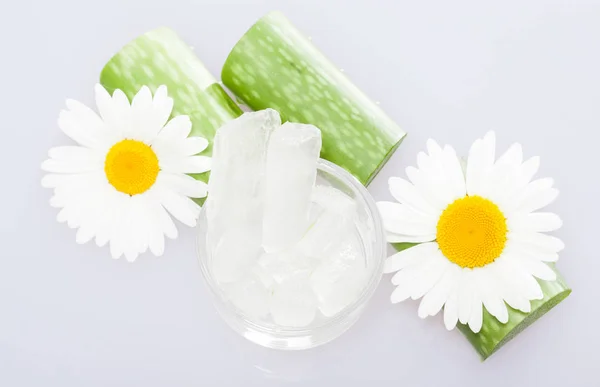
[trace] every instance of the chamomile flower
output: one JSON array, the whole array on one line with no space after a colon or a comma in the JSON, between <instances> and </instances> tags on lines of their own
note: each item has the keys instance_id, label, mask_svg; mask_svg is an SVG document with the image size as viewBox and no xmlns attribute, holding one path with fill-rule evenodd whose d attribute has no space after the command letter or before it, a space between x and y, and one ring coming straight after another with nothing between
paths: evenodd
<instances>
[{"instance_id":1,"label":"chamomile flower","mask_svg":"<svg viewBox=\"0 0 600 387\"><path fill-rule=\"evenodd\" d=\"M115 90L112 96L100 85L94 88L99 115L78 101L67 100L67 109L60 113L58 124L61 130L78 144L49 149L49 159L42 164L42 169L49 173L42 180L42 186L54 189L51 205L61 209L56 220L77 229L76 241L83 244L95 238L98 247L109 243L112 257L117 258L124 255L130 262L147 250L158 256L164 252L164 236L176 239L178 232L172 217L191 227L195 225L200 208L191 198L201 198L207 196L207 185L186 174L203 173L210 169L210 157L197 155L208 147L208 141L200 137L188 137L192 128L190 118L183 115L170 118L173 104L165 86L159 87L153 96L149 88L144 85L130 103L122 90Z\"/></svg>"},{"instance_id":2,"label":"chamomile flower","mask_svg":"<svg viewBox=\"0 0 600 387\"><path fill-rule=\"evenodd\" d=\"M469 326L473 332L479 332L482 326L483 307L503 324L508 321L507 305L527 313L531 311L530 301L544 298L537 279L551 281L556 280L556 273L546 262L555 262L564 246L556 237L545 234L561 227L562 221L556 214L538 211L552 202L559 195L550 178L532 180L539 167L539 160L536 156L524 162L521 146L515 143L497 160L495 154L495 135L491 131L484 138L476 140L470 150L465 170L452 147L442 147L432 140L427 142L427 153L421 152L418 156L418 167L407 167L408 180L394 177L389 180L390 192L398 202L379 202L378 207L381 212L389 243L411 242L417 245L397 253L387 259L385 269L387 273L396 273L392 279L395 289L391 297L392 302L397 303L409 298L421 300L418 313L421 318L436 315L443 307L445 325L449 330L454 328L458 321Z\"/></svg>"}]
</instances>

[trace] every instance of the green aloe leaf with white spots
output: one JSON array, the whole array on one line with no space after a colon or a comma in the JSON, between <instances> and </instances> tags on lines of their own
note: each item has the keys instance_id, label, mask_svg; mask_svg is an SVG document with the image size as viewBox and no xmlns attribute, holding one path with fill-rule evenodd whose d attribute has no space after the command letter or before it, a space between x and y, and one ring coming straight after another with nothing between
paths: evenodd
<instances>
[{"instance_id":1,"label":"green aloe leaf with white spots","mask_svg":"<svg viewBox=\"0 0 600 387\"><path fill-rule=\"evenodd\" d=\"M321 129L323 142L321 157L335 163L349 171L364 184L369 183L399 145L405 134L374 102L367 97L303 35L280 12L272 12L261 19L247 31L228 56L221 74L223 82L237 97L254 110L272 108L280 112L283 120L311 124Z\"/></svg>"}]
</instances>

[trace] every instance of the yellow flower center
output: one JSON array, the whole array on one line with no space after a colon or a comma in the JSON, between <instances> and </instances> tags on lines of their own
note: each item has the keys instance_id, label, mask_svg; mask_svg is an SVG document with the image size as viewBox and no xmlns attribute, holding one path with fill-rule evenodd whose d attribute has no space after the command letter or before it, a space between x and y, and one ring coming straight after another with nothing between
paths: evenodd
<instances>
[{"instance_id":1,"label":"yellow flower center","mask_svg":"<svg viewBox=\"0 0 600 387\"><path fill-rule=\"evenodd\" d=\"M437 224L437 242L444 256L461 267L475 268L484 266L492 262L499 257L505 247L507 230L506 220L504 215L496 204L487 199L477 196L466 196L451 203L443 212Z\"/></svg>"},{"instance_id":2,"label":"yellow flower center","mask_svg":"<svg viewBox=\"0 0 600 387\"><path fill-rule=\"evenodd\" d=\"M155 182L159 172L159 164L157 156L150 146L140 141L125 139L112 146L106 157L104 170L109 183L118 191L131 195L141 194L149 189Z\"/></svg>"}]
</instances>

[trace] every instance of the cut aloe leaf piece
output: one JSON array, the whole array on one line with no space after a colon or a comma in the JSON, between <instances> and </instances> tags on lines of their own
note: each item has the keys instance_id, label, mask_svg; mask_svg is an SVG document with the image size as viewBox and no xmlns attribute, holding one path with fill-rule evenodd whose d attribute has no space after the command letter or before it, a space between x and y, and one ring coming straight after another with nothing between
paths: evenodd
<instances>
[{"instance_id":1,"label":"cut aloe leaf piece","mask_svg":"<svg viewBox=\"0 0 600 387\"><path fill-rule=\"evenodd\" d=\"M100 82L111 94L116 89L120 89L131 99L146 84L153 92L161 85L166 85L170 96L174 101L172 116L188 115L192 122L191 136L200 136L209 140L209 147L201 154L210 155L212 151L212 140L217 129L224 123L239 116L241 111L186 43L182 41L174 31L164 27L149 32L130 42L111 58L101 72ZM208 179L208 173L191 175L205 183Z\"/></svg>"},{"instance_id":2,"label":"cut aloe leaf piece","mask_svg":"<svg viewBox=\"0 0 600 387\"><path fill-rule=\"evenodd\" d=\"M509 321L505 324L501 323L484 308L483 323L480 332L476 333L472 332L468 326L459 323L457 327L466 337L481 356L482 360L486 360L490 356L525 329L536 321L566 298L571 292L563 277L553 268L557 275L556 281L544 281L538 280L545 297L541 300L531 301L531 313L526 313L513 309L507 305L509 313Z\"/></svg>"},{"instance_id":3,"label":"cut aloe leaf piece","mask_svg":"<svg viewBox=\"0 0 600 387\"><path fill-rule=\"evenodd\" d=\"M270 108L278 110L284 120L316 125L322 132L322 157L346 169L365 185L370 182L398 146L405 134L374 102L367 97L302 34L291 23L285 16L278 12L271 12L251 27L231 51L224 65L221 76L224 84L245 104L255 110Z\"/></svg>"}]
</instances>

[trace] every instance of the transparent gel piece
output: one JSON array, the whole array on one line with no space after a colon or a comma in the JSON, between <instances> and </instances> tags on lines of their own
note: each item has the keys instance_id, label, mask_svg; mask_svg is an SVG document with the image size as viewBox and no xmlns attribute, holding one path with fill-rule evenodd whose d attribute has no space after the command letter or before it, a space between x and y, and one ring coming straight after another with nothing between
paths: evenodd
<instances>
[{"instance_id":1,"label":"transparent gel piece","mask_svg":"<svg viewBox=\"0 0 600 387\"><path fill-rule=\"evenodd\" d=\"M281 121L278 113L270 108L259 112L246 113L234 120L227 123L218 130L214 138L211 173L209 181L209 195L205 204L207 213L208 228L215 236L211 239L218 241L218 235L222 233L225 228L245 224L260 228L264 202L265 166L268 142L272 132L280 125Z\"/></svg>"},{"instance_id":2,"label":"transparent gel piece","mask_svg":"<svg viewBox=\"0 0 600 387\"><path fill-rule=\"evenodd\" d=\"M297 249L307 256L314 257L322 257L336 247L346 237L352 226L352 220L348 218L331 211L323 211L313 224L311 225L298 245Z\"/></svg>"},{"instance_id":3,"label":"transparent gel piece","mask_svg":"<svg viewBox=\"0 0 600 387\"><path fill-rule=\"evenodd\" d=\"M351 236L342 241L334 250L325 257L311 276L311 284L318 301L318 305L319 309L324 316L329 317L336 314L356 300L363 288L365 287L368 276L363 253L355 236L351 234Z\"/></svg>"},{"instance_id":4,"label":"transparent gel piece","mask_svg":"<svg viewBox=\"0 0 600 387\"><path fill-rule=\"evenodd\" d=\"M330 186L318 185L313 188L311 200L317 205L326 210L348 218L354 218L356 211L356 201L338 189Z\"/></svg>"},{"instance_id":5,"label":"transparent gel piece","mask_svg":"<svg viewBox=\"0 0 600 387\"><path fill-rule=\"evenodd\" d=\"M252 275L250 275L230 286L228 290L228 295L231 302L238 308L249 316L261 318L266 316L269 312L270 291L263 285L261 281Z\"/></svg>"},{"instance_id":6,"label":"transparent gel piece","mask_svg":"<svg viewBox=\"0 0 600 387\"><path fill-rule=\"evenodd\" d=\"M287 122L273 132L271 136L268 148L266 167L266 177L265 202L263 224L263 246L267 252L278 252L292 246L301 239L309 225L309 211L311 203L311 197L315 183L317 170L317 163L321 147L321 134L319 129L311 125L292 123Z\"/></svg>"},{"instance_id":7,"label":"transparent gel piece","mask_svg":"<svg viewBox=\"0 0 600 387\"><path fill-rule=\"evenodd\" d=\"M270 312L275 323L281 326L292 327L303 327L308 325L315 319L317 308L317 300L308 280L300 279L291 279L278 284L273 288L270 306Z\"/></svg>"},{"instance_id":8,"label":"transparent gel piece","mask_svg":"<svg viewBox=\"0 0 600 387\"><path fill-rule=\"evenodd\" d=\"M260 245L260 238L256 228L248 224L243 224L238 226L232 226L221 233L216 235L217 241L210 241L214 234L209 233L209 240L213 246L212 255L212 269L214 277L219 283L231 283L237 281L249 273L251 268L256 262L260 255L263 251Z\"/></svg>"},{"instance_id":9,"label":"transparent gel piece","mask_svg":"<svg viewBox=\"0 0 600 387\"><path fill-rule=\"evenodd\" d=\"M264 253L259 259L255 270L257 274L262 280L265 286L272 288L276 285L292 280L297 281L308 281L310 275L318 265L318 261L316 259L302 255L301 253L295 250L285 251L287 252L273 253Z\"/></svg>"}]
</instances>

